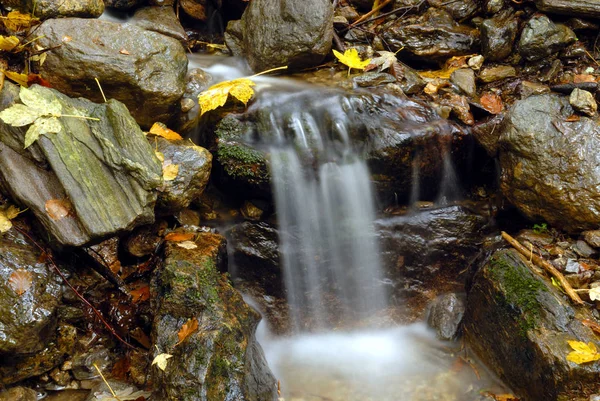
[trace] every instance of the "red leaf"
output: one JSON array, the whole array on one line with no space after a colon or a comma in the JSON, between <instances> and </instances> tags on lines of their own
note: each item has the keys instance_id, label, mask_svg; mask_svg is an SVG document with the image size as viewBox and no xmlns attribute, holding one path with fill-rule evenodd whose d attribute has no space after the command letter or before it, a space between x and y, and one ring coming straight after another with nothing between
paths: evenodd
<instances>
[{"instance_id":1,"label":"red leaf","mask_svg":"<svg viewBox=\"0 0 600 401\"><path fill-rule=\"evenodd\" d=\"M483 108L484 108L492 114L498 114L503 111L504 107L502 100L500 96L492 92L486 92L480 97L480 102Z\"/></svg>"}]
</instances>

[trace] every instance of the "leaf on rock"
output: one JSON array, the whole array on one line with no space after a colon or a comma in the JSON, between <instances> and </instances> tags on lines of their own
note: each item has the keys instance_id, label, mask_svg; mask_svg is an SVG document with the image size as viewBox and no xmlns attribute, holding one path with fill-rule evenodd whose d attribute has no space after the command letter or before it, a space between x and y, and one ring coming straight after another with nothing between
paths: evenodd
<instances>
[{"instance_id":1,"label":"leaf on rock","mask_svg":"<svg viewBox=\"0 0 600 401\"><path fill-rule=\"evenodd\" d=\"M199 104L202 115L209 111L214 110L225 105L229 96L230 95L246 105L253 95L255 91L251 88L256 85L253 81L247 78L239 78L232 80L222 82L212 86L199 94L198 99Z\"/></svg>"},{"instance_id":2,"label":"leaf on rock","mask_svg":"<svg viewBox=\"0 0 600 401\"><path fill-rule=\"evenodd\" d=\"M369 71L379 67L381 72L391 67L395 63L397 63L396 53L387 51L378 51L379 57L373 58L370 62L365 68L365 71Z\"/></svg>"},{"instance_id":3,"label":"leaf on rock","mask_svg":"<svg viewBox=\"0 0 600 401\"><path fill-rule=\"evenodd\" d=\"M150 299L150 290L148 285L144 285L132 290L131 289L130 293L131 294L133 303L138 303L146 301Z\"/></svg>"},{"instance_id":4,"label":"leaf on rock","mask_svg":"<svg viewBox=\"0 0 600 401\"><path fill-rule=\"evenodd\" d=\"M188 319L188 320L181 328L178 333L178 337L179 339L178 343L176 345L180 344L198 329L199 325L199 321L195 318L191 318L193 319Z\"/></svg>"},{"instance_id":5,"label":"leaf on rock","mask_svg":"<svg viewBox=\"0 0 600 401\"><path fill-rule=\"evenodd\" d=\"M191 249L196 249L198 246L192 241L185 241L177 243L177 247L178 246L182 248L190 250Z\"/></svg>"},{"instance_id":6,"label":"leaf on rock","mask_svg":"<svg viewBox=\"0 0 600 401\"><path fill-rule=\"evenodd\" d=\"M171 355L167 353L161 353L155 357L152 363L152 366L157 364L157 367L163 371L165 371L168 361L168 359L172 358L173 355Z\"/></svg>"},{"instance_id":7,"label":"leaf on rock","mask_svg":"<svg viewBox=\"0 0 600 401\"><path fill-rule=\"evenodd\" d=\"M64 218L71 214L73 210L72 206L68 199L51 199L45 202L45 209L50 218L56 221Z\"/></svg>"},{"instance_id":8,"label":"leaf on rock","mask_svg":"<svg viewBox=\"0 0 600 401\"><path fill-rule=\"evenodd\" d=\"M589 319L585 319L581 321L582 323L583 324L591 329L596 335L600 335L600 324L597 323Z\"/></svg>"},{"instance_id":9,"label":"leaf on rock","mask_svg":"<svg viewBox=\"0 0 600 401\"><path fill-rule=\"evenodd\" d=\"M3 209L0 209L0 233L4 233L8 231L12 228L12 224L11 220L18 216L22 211L12 205L11 205Z\"/></svg>"},{"instance_id":10,"label":"leaf on rock","mask_svg":"<svg viewBox=\"0 0 600 401\"><path fill-rule=\"evenodd\" d=\"M28 130L25 135L24 142L24 148L27 148L37 140L38 140L41 135L60 132L62 128L62 124L58 120L58 118L54 117L40 117L32 124Z\"/></svg>"},{"instance_id":11,"label":"leaf on rock","mask_svg":"<svg viewBox=\"0 0 600 401\"><path fill-rule=\"evenodd\" d=\"M10 276L8 281L10 286L13 290L19 296L23 295L31 286L33 281L33 276L31 272L24 269L16 269Z\"/></svg>"},{"instance_id":12,"label":"leaf on rock","mask_svg":"<svg viewBox=\"0 0 600 401\"><path fill-rule=\"evenodd\" d=\"M39 23L39 19L34 17L29 14L25 14L18 11L12 11L7 14L7 16L2 18L3 22L5 26L8 30L16 32L24 30L38 23Z\"/></svg>"},{"instance_id":13,"label":"leaf on rock","mask_svg":"<svg viewBox=\"0 0 600 401\"><path fill-rule=\"evenodd\" d=\"M589 363L600 359L600 354L597 349L594 343L590 342L587 344L583 342L579 341L568 341L568 343L571 347L574 350L567 355L566 359L577 364Z\"/></svg>"},{"instance_id":14,"label":"leaf on rock","mask_svg":"<svg viewBox=\"0 0 600 401\"><path fill-rule=\"evenodd\" d=\"M38 118L42 115L39 111L22 104L14 104L13 106L6 109L0 112L0 119L5 123L11 125L15 127L19 127L31 124Z\"/></svg>"},{"instance_id":15,"label":"leaf on rock","mask_svg":"<svg viewBox=\"0 0 600 401\"><path fill-rule=\"evenodd\" d=\"M159 122L155 122L152 126L149 131L149 133L162 137L168 140L183 140L183 138L176 132L168 128L165 124Z\"/></svg>"},{"instance_id":16,"label":"leaf on rock","mask_svg":"<svg viewBox=\"0 0 600 401\"><path fill-rule=\"evenodd\" d=\"M62 107L59 101L55 98L49 100L37 93L36 89L21 88L20 91L19 96L22 102L26 105L46 116L50 116L59 117L62 111Z\"/></svg>"},{"instance_id":17,"label":"leaf on rock","mask_svg":"<svg viewBox=\"0 0 600 401\"><path fill-rule=\"evenodd\" d=\"M1 36L0 34L0 50L5 51L11 51L17 47L19 45L20 41L18 37L14 36Z\"/></svg>"},{"instance_id":18,"label":"leaf on rock","mask_svg":"<svg viewBox=\"0 0 600 401\"><path fill-rule=\"evenodd\" d=\"M351 48L346 50L343 54L335 50L333 52L336 58L342 63L349 67L349 73L352 68L363 70L371 63L371 59L360 60L361 59L356 48Z\"/></svg>"},{"instance_id":19,"label":"leaf on rock","mask_svg":"<svg viewBox=\"0 0 600 401\"><path fill-rule=\"evenodd\" d=\"M165 158L164 160L164 154L162 152L156 151L155 150L155 154L157 158L161 163L164 162Z\"/></svg>"},{"instance_id":20,"label":"leaf on rock","mask_svg":"<svg viewBox=\"0 0 600 401\"><path fill-rule=\"evenodd\" d=\"M163 179L166 181L172 181L177 177L179 169L179 165L175 164L170 164L164 165L163 163Z\"/></svg>"},{"instance_id":21,"label":"leaf on rock","mask_svg":"<svg viewBox=\"0 0 600 401\"><path fill-rule=\"evenodd\" d=\"M194 238L195 234L191 233L182 233L172 232L167 234L164 238L166 241L179 242L191 240L193 238Z\"/></svg>"},{"instance_id":22,"label":"leaf on rock","mask_svg":"<svg viewBox=\"0 0 600 401\"><path fill-rule=\"evenodd\" d=\"M23 87L27 87L28 85L28 76L27 74L23 74L10 71L8 71L2 70L3 74L9 79L22 86Z\"/></svg>"},{"instance_id":23,"label":"leaf on rock","mask_svg":"<svg viewBox=\"0 0 600 401\"><path fill-rule=\"evenodd\" d=\"M595 76L588 74L579 74L574 76L573 81L575 83L593 82L597 82L597 78Z\"/></svg>"},{"instance_id":24,"label":"leaf on rock","mask_svg":"<svg viewBox=\"0 0 600 401\"><path fill-rule=\"evenodd\" d=\"M600 287L594 287L589 290L589 296L592 301L600 300Z\"/></svg>"},{"instance_id":25,"label":"leaf on rock","mask_svg":"<svg viewBox=\"0 0 600 401\"><path fill-rule=\"evenodd\" d=\"M480 103L484 109L495 115L500 113L503 111L504 107L502 100L500 96L492 92L485 92L480 98Z\"/></svg>"}]
</instances>

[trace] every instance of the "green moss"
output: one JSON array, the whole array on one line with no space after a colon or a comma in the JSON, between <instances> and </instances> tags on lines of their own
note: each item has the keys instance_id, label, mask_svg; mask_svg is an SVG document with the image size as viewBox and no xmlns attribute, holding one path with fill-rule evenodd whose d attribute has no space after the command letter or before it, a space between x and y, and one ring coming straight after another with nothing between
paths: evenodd
<instances>
[{"instance_id":1,"label":"green moss","mask_svg":"<svg viewBox=\"0 0 600 401\"><path fill-rule=\"evenodd\" d=\"M247 131L246 125L231 115L226 115L218 124L215 131L215 135L221 140L237 140L242 139L244 135Z\"/></svg>"},{"instance_id":2,"label":"green moss","mask_svg":"<svg viewBox=\"0 0 600 401\"><path fill-rule=\"evenodd\" d=\"M501 284L504 290L503 299L506 303L513 307L519 308L522 314L517 320L520 328L521 335L525 335L530 330L536 327L536 323L541 311L541 307L537 297L540 291L547 291L546 286L541 282L537 280L526 270L517 265L512 264L503 258L507 256L496 256L491 259L489 263L489 269L493 278Z\"/></svg>"},{"instance_id":3,"label":"green moss","mask_svg":"<svg viewBox=\"0 0 600 401\"><path fill-rule=\"evenodd\" d=\"M234 143L226 143L228 144L219 143L217 151L217 155L220 162L229 176L238 177L244 177L265 179L267 174L266 163L263 153L240 144Z\"/></svg>"}]
</instances>

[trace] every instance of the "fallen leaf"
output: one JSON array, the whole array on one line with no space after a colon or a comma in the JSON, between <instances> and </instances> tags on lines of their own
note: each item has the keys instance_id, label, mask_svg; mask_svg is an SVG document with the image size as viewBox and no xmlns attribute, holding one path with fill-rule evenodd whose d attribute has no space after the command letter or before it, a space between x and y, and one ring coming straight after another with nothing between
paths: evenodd
<instances>
[{"instance_id":1,"label":"fallen leaf","mask_svg":"<svg viewBox=\"0 0 600 401\"><path fill-rule=\"evenodd\" d=\"M6 208L5 213L7 217L7 218L12 220L12 219L16 218L19 214L23 212L13 205L10 205Z\"/></svg>"},{"instance_id":2,"label":"fallen leaf","mask_svg":"<svg viewBox=\"0 0 600 401\"><path fill-rule=\"evenodd\" d=\"M39 19L31 16L30 14L25 14L18 11L11 11L5 17L1 17L5 26L8 30L16 32L21 31L30 27L35 24L39 23Z\"/></svg>"},{"instance_id":3,"label":"fallen leaf","mask_svg":"<svg viewBox=\"0 0 600 401\"><path fill-rule=\"evenodd\" d=\"M396 53L387 51L378 51L379 57L373 58L370 62L364 69L365 71L369 71L379 67L381 72L391 67L395 63L397 63Z\"/></svg>"},{"instance_id":4,"label":"fallen leaf","mask_svg":"<svg viewBox=\"0 0 600 401\"><path fill-rule=\"evenodd\" d=\"M481 106L492 114L498 114L503 111L504 107L502 100L500 96L492 92L487 92L482 94L480 98L480 102Z\"/></svg>"},{"instance_id":5,"label":"fallen leaf","mask_svg":"<svg viewBox=\"0 0 600 401\"><path fill-rule=\"evenodd\" d=\"M179 169L179 165L175 164L170 164L166 165L163 165L163 179L166 181L171 181L175 179L177 177Z\"/></svg>"},{"instance_id":6,"label":"fallen leaf","mask_svg":"<svg viewBox=\"0 0 600 401\"><path fill-rule=\"evenodd\" d=\"M66 36L66 35L62 38L62 42L65 43L67 43L71 41L72 41L72 38L70 36Z\"/></svg>"},{"instance_id":7,"label":"fallen leaf","mask_svg":"<svg viewBox=\"0 0 600 401\"><path fill-rule=\"evenodd\" d=\"M342 63L349 67L348 74L349 75L352 68L363 70L371 63L371 59L361 60L357 50L358 49L352 48L346 50L343 54L335 50L333 52L336 58Z\"/></svg>"},{"instance_id":8,"label":"fallen leaf","mask_svg":"<svg viewBox=\"0 0 600 401\"><path fill-rule=\"evenodd\" d=\"M18 73L10 71L7 71L3 70L2 72L6 77L7 78L22 86L27 87L28 85L28 75L26 74Z\"/></svg>"},{"instance_id":9,"label":"fallen leaf","mask_svg":"<svg viewBox=\"0 0 600 401\"><path fill-rule=\"evenodd\" d=\"M32 285L33 277L32 273L26 270L22 269L16 269L10 276L8 281L10 286L13 290L19 296L23 295Z\"/></svg>"},{"instance_id":10,"label":"fallen leaf","mask_svg":"<svg viewBox=\"0 0 600 401\"><path fill-rule=\"evenodd\" d=\"M149 350L151 347L151 340L148 336L140 327L136 327L136 328L130 331L128 334L144 347Z\"/></svg>"},{"instance_id":11,"label":"fallen leaf","mask_svg":"<svg viewBox=\"0 0 600 401\"><path fill-rule=\"evenodd\" d=\"M130 291L130 295L132 296L132 302L134 303L138 303L146 301L151 298L150 297L150 292L149 287L148 285L144 285Z\"/></svg>"},{"instance_id":12,"label":"fallen leaf","mask_svg":"<svg viewBox=\"0 0 600 401\"><path fill-rule=\"evenodd\" d=\"M152 366L157 365L157 367L163 371L165 371L168 361L168 359L172 358L173 355L171 355L166 353L162 353L158 355L153 359Z\"/></svg>"},{"instance_id":13,"label":"fallen leaf","mask_svg":"<svg viewBox=\"0 0 600 401\"><path fill-rule=\"evenodd\" d=\"M31 73L27 75L27 85L28 87L34 84L37 84L46 87L50 88L52 87L49 81L48 81L41 76L42 75L36 74Z\"/></svg>"},{"instance_id":14,"label":"fallen leaf","mask_svg":"<svg viewBox=\"0 0 600 401\"><path fill-rule=\"evenodd\" d=\"M199 326L198 320L195 318L191 318L193 319L188 319L188 320L181 328L177 334L178 334L179 341L176 345L180 344L187 338L197 330Z\"/></svg>"},{"instance_id":15,"label":"fallen leaf","mask_svg":"<svg viewBox=\"0 0 600 401\"><path fill-rule=\"evenodd\" d=\"M126 381L128 378L128 374L130 370L131 366L130 359L127 355L117 361L113 366L111 370L111 377L117 380Z\"/></svg>"},{"instance_id":16,"label":"fallen leaf","mask_svg":"<svg viewBox=\"0 0 600 401\"><path fill-rule=\"evenodd\" d=\"M592 301L600 300L600 287L594 287L589 290L589 296Z\"/></svg>"},{"instance_id":17,"label":"fallen leaf","mask_svg":"<svg viewBox=\"0 0 600 401\"><path fill-rule=\"evenodd\" d=\"M71 204L68 199L51 199L45 202L45 210L49 217L56 221L60 220L68 216L72 213L73 208Z\"/></svg>"},{"instance_id":18,"label":"fallen leaf","mask_svg":"<svg viewBox=\"0 0 600 401\"><path fill-rule=\"evenodd\" d=\"M164 138L168 140L183 140L183 138L176 132L168 128L165 124L159 122L155 122L152 126L149 131L150 134L156 135Z\"/></svg>"},{"instance_id":19,"label":"fallen leaf","mask_svg":"<svg viewBox=\"0 0 600 401\"><path fill-rule=\"evenodd\" d=\"M130 52L123 48L123 49L120 50L119 53L125 55L130 55Z\"/></svg>"},{"instance_id":20,"label":"fallen leaf","mask_svg":"<svg viewBox=\"0 0 600 401\"><path fill-rule=\"evenodd\" d=\"M520 399L519 398L512 394L496 394L489 392L484 392L483 395L491 397L496 401L517 401Z\"/></svg>"},{"instance_id":21,"label":"fallen leaf","mask_svg":"<svg viewBox=\"0 0 600 401\"><path fill-rule=\"evenodd\" d=\"M185 241L177 243L177 247L178 246L185 249L196 249L198 246L192 241Z\"/></svg>"},{"instance_id":22,"label":"fallen leaf","mask_svg":"<svg viewBox=\"0 0 600 401\"><path fill-rule=\"evenodd\" d=\"M438 70L426 71L418 71L419 75L421 75L421 77L432 79L440 78L441 79L450 79L452 73L456 70L460 68L461 67L451 67L447 69Z\"/></svg>"},{"instance_id":23,"label":"fallen leaf","mask_svg":"<svg viewBox=\"0 0 600 401\"><path fill-rule=\"evenodd\" d=\"M0 233L4 233L8 231L12 228L12 224L11 220L15 218L20 213L19 209L12 205L8 206L3 209L0 209Z\"/></svg>"},{"instance_id":24,"label":"fallen leaf","mask_svg":"<svg viewBox=\"0 0 600 401\"><path fill-rule=\"evenodd\" d=\"M153 394L150 392L139 390L133 387L127 387L127 388L119 390L118 389L114 391L114 396L111 392L105 391L95 394L94 395L94 401L135 401L141 398L146 399Z\"/></svg>"},{"instance_id":25,"label":"fallen leaf","mask_svg":"<svg viewBox=\"0 0 600 401\"><path fill-rule=\"evenodd\" d=\"M207 50L214 52L214 51L219 50L222 52L228 52L229 50L226 45L209 43L205 43L205 45L207 48Z\"/></svg>"},{"instance_id":26,"label":"fallen leaf","mask_svg":"<svg viewBox=\"0 0 600 401\"><path fill-rule=\"evenodd\" d=\"M591 329L596 335L600 335L600 324L588 319L584 319L583 321L582 319L582 324L583 324Z\"/></svg>"},{"instance_id":27,"label":"fallen leaf","mask_svg":"<svg viewBox=\"0 0 600 401\"><path fill-rule=\"evenodd\" d=\"M160 163L164 162L165 158L164 160L164 154L161 152L155 151L155 154L157 158L162 162Z\"/></svg>"},{"instance_id":28,"label":"fallen leaf","mask_svg":"<svg viewBox=\"0 0 600 401\"><path fill-rule=\"evenodd\" d=\"M30 59L31 61L35 61L39 62L39 64L41 67L44 63L47 57L47 52L45 52L43 53L31 56Z\"/></svg>"},{"instance_id":29,"label":"fallen leaf","mask_svg":"<svg viewBox=\"0 0 600 401\"><path fill-rule=\"evenodd\" d=\"M594 343L590 342L587 344L583 342L577 341L568 341L568 343L571 347L574 350L567 355L566 359L577 364L589 363L600 359L600 353L598 353L597 349Z\"/></svg>"},{"instance_id":30,"label":"fallen leaf","mask_svg":"<svg viewBox=\"0 0 600 401\"><path fill-rule=\"evenodd\" d=\"M191 233L182 233L172 232L167 234L164 238L166 241L179 242L191 240L193 238L194 238L195 234Z\"/></svg>"},{"instance_id":31,"label":"fallen leaf","mask_svg":"<svg viewBox=\"0 0 600 401\"><path fill-rule=\"evenodd\" d=\"M587 74L577 74L579 75L575 75L573 79L573 83L596 82L597 82L597 80L595 76Z\"/></svg>"},{"instance_id":32,"label":"fallen leaf","mask_svg":"<svg viewBox=\"0 0 600 401\"><path fill-rule=\"evenodd\" d=\"M568 116L565 121L568 122L575 122L580 121L580 116L575 114L571 114L573 115Z\"/></svg>"},{"instance_id":33,"label":"fallen leaf","mask_svg":"<svg viewBox=\"0 0 600 401\"><path fill-rule=\"evenodd\" d=\"M209 111L214 110L225 105L229 96L231 96L246 105L253 95L254 91L251 87L256 85L253 81L247 78L239 78L232 80L222 82L212 86L198 95L198 100L201 111L201 115Z\"/></svg>"},{"instance_id":34,"label":"fallen leaf","mask_svg":"<svg viewBox=\"0 0 600 401\"><path fill-rule=\"evenodd\" d=\"M1 36L0 34L0 50L5 51L12 51L16 47L19 45L20 41L18 37L14 36Z\"/></svg>"}]
</instances>

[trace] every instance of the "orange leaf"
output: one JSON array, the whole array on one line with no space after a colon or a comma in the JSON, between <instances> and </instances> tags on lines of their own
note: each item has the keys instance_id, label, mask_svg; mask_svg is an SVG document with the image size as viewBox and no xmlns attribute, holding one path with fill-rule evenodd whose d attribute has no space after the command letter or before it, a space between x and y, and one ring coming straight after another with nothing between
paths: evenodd
<instances>
[{"instance_id":1,"label":"orange leaf","mask_svg":"<svg viewBox=\"0 0 600 401\"><path fill-rule=\"evenodd\" d=\"M183 233L171 232L166 235L164 239L167 241L175 242L179 242L186 241L193 239L195 235L192 233Z\"/></svg>"},{"instance_id":2,"label":"orange leaf","mask_svg":"<svg viewBox=\"0 0 600 401\"><path fill-rule=\"evenodd\" d=\"M163 123L157 122L151 126L149 133L162 137L168 140L184 140L179 134L172 130L168 129Z\"/></svg>"},{"instance_id":3,"label":"orange leaf","mask_svg":"<svg viewBox=\"0 0 600 401\"><path fill-rule=\"evenodd\" d=\"M33 277L32 273L26 270L22 269L16 269L10 276L8 281L10 286L15 292L19 296L23 295L32 285Z\"/></svg>"},{"instance_id":4,"label":"orange leaf","mask_svg":"<svg viewBox=\"0 0 600 401\"><path fill-rule=\"evenodd\" d=\"M72 213L72 206L70 202L66 199L49 199L45 204L45 209L48 215L55 221L60 220L66 217Z\"/></svg>"},{"instance_id":5,"label":"orange leaf","mask_svg":"<svg viewBox=\"0 0 600 401\"><path fill-rule=\"evenodd\" d=\"M576 115L577 114L573 114L568 117L567 117L565 121L568 122L575 122L580 121L580 116Z\"/></svg>"},{"instance_id":6,"label":"orange leaf","mask_svg":"<svg viewBox=\"0 0 600 401\"><path fill-rule=\"evenodd\" d=\"M578 74L580 75L575 75L573 81L575 83L593 82L597 82L596 77L592 75L586 74Z\"/></svg>"},{"instance_id":7,"label":"orange leaf","mask_svg":"<svg viewBox=\"0 0 600 401\"><path fill-rule=\"evenodd\" d=\"M147 349L150 349L152 345L151 344L151 340L146 334L140 327L136 327L135 329L131 330L129 334L133 338L144 347Z\"/></svg>"},{"instance_id":8,"label":"orange leaf","mask_svg":"<svg viewBox=\"0 0 600 401\"><path fill-rule=\"evenodd\" d=\"M501 113L504 108L502 100L500 96L492 92L486 92L481 96L480 101L481 105L488 111L492 114L497 114Z\"/></svg>"},{"instance_id":9,"label":"orange leaf","mask_svg":"<svg viewBox=\"0 0 600 401\"><path fill-rule=\"evenodd\" d=\"M149 299L150 297L150 292L148 284L140 287L130 291L130 293L133 298L133 302L136 303L143 302Z\"/></svg>"},{"instance_id":10,"label":"orange leaf","mask_svg":"<svg viewBox=\"0 0 600 401\"><path fill-rule=\"evenodd\" d=\"M176 345L180 344L181 343L193 333L197 330L199 326L199 322L196 318L192 318L187 321L182 327L179 331L178 334L179 341Z\"/></svg>"},{"instance_id":11,"label":"orange leaf","mask_svg":"<svg viewBox=\"0 0 600 401\"><path fill-rule=\"evenodd\" d=\"M600 335L600 324L588 319L585 319L581 321L585 326L589 327L596 335Z\"/></svg>"},{"instance_id":12,"label":"orange leaf","mask_svg":"<svg viewBox=\"0 0 600 401\"><path fill-rule=\"evenodd\" d=\"M38 84L38 85L50 88L52 87L49 81L48 81L41 76L42 75L36 74L31 73L27 75L27 86L29 86L33 84Z\"/></svg>"}]
</instances>

